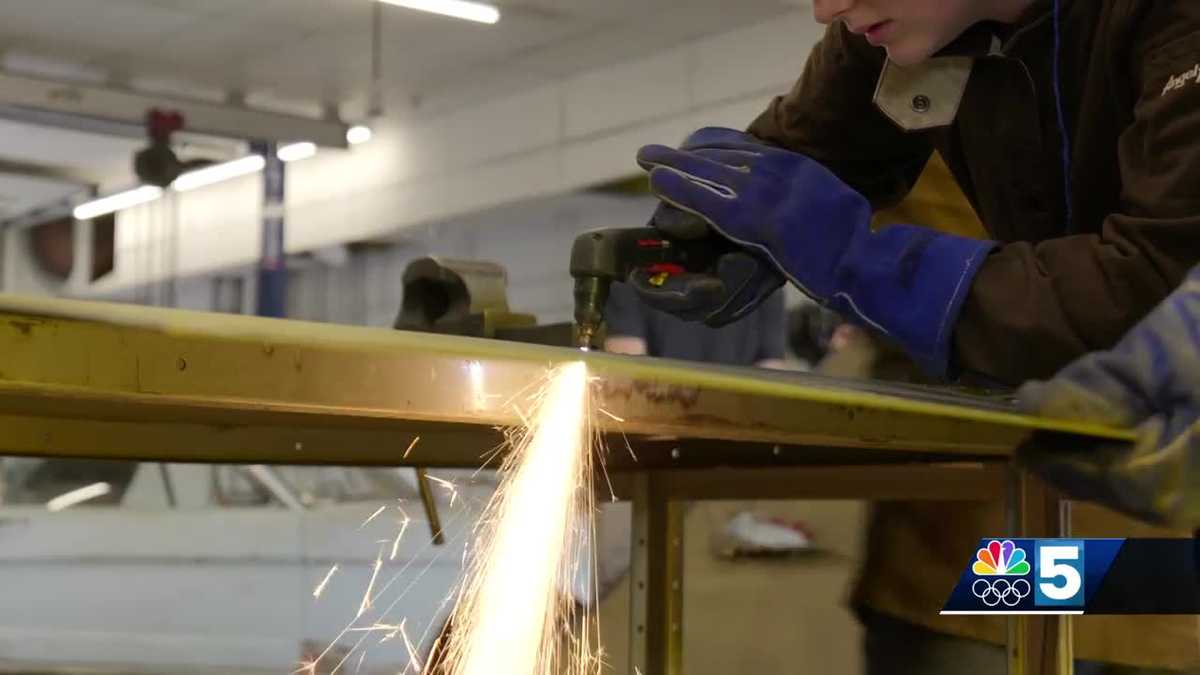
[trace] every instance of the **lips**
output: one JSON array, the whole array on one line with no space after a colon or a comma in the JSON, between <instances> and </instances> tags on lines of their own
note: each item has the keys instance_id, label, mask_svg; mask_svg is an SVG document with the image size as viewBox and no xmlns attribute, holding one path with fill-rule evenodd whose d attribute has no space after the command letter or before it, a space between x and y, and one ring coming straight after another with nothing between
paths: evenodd
<instances>
[{"instance_id":1,"label":"lips","mask_svg":"<svg viewBox=\"0 0 1200 675\"><path fill-rule=\"evenodd\" d=\"M875 46L880 46L888 41L893 31L894 25L893 21L889 19L868 24L856 22L847 18L844 19L847 29L852 33L865 36L868 42Z\"/></svg>"},{"instance_id":2,"label":"lips","mask_svg":"<svg viewBox=\"0 0 1200 675\"><path fill-rule=\"evenodd\" d=\"M854 24L847 21L847 28L851 33L859 35L864 35L880 27L889 22L886 20L870 24Z\"/></svg>"},{"instance_id":3,"label":"lips","mask_svg":"<svg viewBox=\"0 0 1200 675\"><path fill-rule=\"evenodd\" d=\"M892 23L889 19L869 26L864 33L866 38L869 43L875 46L879 46L886 42Z\"/></svg>"}]
</instances>

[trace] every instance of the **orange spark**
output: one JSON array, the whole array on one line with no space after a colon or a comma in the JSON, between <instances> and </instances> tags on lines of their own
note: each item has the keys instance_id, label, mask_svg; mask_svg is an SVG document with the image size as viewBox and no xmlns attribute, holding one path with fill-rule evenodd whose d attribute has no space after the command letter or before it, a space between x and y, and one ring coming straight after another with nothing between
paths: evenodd
<instances>
[{"instance_id":1,"label":"orange spark","mask_svg":"<svg viewBox=\"0 0 1200 675\"><path fill-rule=\"evenodd\" d=\"M405 672L410 668L419 668L420 664L420 660L412 643L405 629L405 622L402 621L399 630L401 636L409 656L409 666L406 667Z\"/></svg>"},{"instance_id":2,"label":"orange spark","mask_svg":"<svg viewBox=\"0 0 1200 675\"><path fill-rule=\"evenodd\" d=\"M458 493L457 487L450 481L427 474L428 479L435 482L448 491L450 498L449 506L452 508L457 497Z\"/></svg>"},{"instance_id":3,"label":"orange spark","mask_svg":"<svg viewBox=\"0 0 1200 675\"><path fill-rule=\"evenodd\" d=\"M385 510L386 506L380 506L377 510L372 513L359 527L360 530L364 528L368 524L372 521Z\"/></svg>"},{"instance_id":4,"label":"orange spark","mask_svg":"<svg viewBox=\"0 0 1200 675\"><path fill-rule=\"evenodd\" d=\"M339 566L335 563L328 571L322 580L314 589L312 594L314 598L319 598L332 577L337 571Z\"/></svg>"},{"instance_id":5,"label":"orange spark","mask_svg":"<svg viewBox=\"0 0 1200 675\"><path fill-rule=\"evenodd\" d=\"M375 561L371 577L368 585L360 605L357 615L358 618L371 606L371 594L377 577L382 565L382 549Z\"/></svg>"},{"instance_id":6,"label":"orange spark","mask_svg":"<svg viewBox=\"0 0 1200 675\"><path fill-rule=\"evenodd\" d=\"M395 560L398 552L398 549L401 539L409 525L410 521L409 517L406 514L400 524L400 529L393 542L392 543L391 552L389 560Z\"/></svg>"},{"instance_id":7,"label":"orange spark","mask_svg":"<svg viewBox=\"0 0 1200 675\"><path fill-rule=\"evenodd\" d=\"M596 408L599 412L605 415L618 422L625 422L626 420L602 408Z\"/></svg>"},{"instance_id":8,"label":"orange spark","mask_svg":"<svg viewBox=\"0 0 1200 675\"><path fill-rule=\"evenodd\" d=\"M395 631L399 629L401 625L386 624L380 623L376 623L370 626L351 628L347 632L366 632L389 631Z\"/></svg>"},{"instance_id":9,"label":"orange spark","mask_svg":"<svg viewBox=\"0 0 1200 675\"><path fill-rule=\"evenodd\" d=\"M451 635L448 651L451 675L479 675L496 672L548 675L560 664L574 660L573 672L583 672L592 659L584 653L577 659L557 653L558 634L569 616L561 589L577 562L576 538L580 514L590 516L590 431L586 414L588 388L586 368L582 363L571 363L555 371L533 417L533 422L506 461L505 477L483 520L482 550L476 552L465 590L452 619L458 631ZM584 630L580 645L585 653L588 637Z\"/></svg>"}]
</instances>

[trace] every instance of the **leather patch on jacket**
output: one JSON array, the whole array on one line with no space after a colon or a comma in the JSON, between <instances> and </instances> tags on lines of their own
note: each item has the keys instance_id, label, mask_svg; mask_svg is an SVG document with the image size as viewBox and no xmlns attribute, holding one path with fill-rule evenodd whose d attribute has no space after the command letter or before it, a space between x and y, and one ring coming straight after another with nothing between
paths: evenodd
<instances>
[{"instance_id":1,"label":"leather patch on jacket","mask_svg":"<svg viewBox=\"0 0 1200 675\"><path fill-rule=\"evenodd\" d=\"M917 66L901 67L889 61L885 62L874 95L874 104L889 118L904 131L918 131L950 125L956 117L973 65L972 57L937 57Z\"/></svg>"}]
</instances>

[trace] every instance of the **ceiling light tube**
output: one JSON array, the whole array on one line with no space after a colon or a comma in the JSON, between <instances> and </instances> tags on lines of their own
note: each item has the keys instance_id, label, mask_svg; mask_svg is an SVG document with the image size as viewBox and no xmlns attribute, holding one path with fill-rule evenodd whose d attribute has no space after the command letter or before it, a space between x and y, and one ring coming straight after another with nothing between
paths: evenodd
<instances>
[{"instance_id":1,"label":"ceiling light tube","mask_svg":"<svg viewBox=\"0 0 1200 675\"><path fill-rule=\"evenodd\" d=\"M163 190L156 186L147 185L86 202L77 206L73 210L73 217L78 220L87 220L104 215L156 200L162 195Z\"/></svg>"},{"instance_id":2,"label":"ceiling light tube","mask_svg":"<svg viewBox=\"0 0 1200 675\"><path fill-rule=\"evenodd\" d=\"M311 142L300 142L286 145L279 147L276 153L278 159L284 162L288 162L310 158L317 153L317 146Z\"/></svg>"},{"instance_id":3,"label":"ceiling light tube","mask_svg":"<svg viewBox=\"0 0 1200 675\"><path fill-rule=\"evenodd\" d=\"M363 125L356 125L349 128L346 133L346 140L351 145L358 145L370 141L373 135L373 131L370 127Z\"/></svg>"},{"instance_id":4,"label":"ceiling light tube","mask_svg":"<svg viewBox=\"0 0 1200 675\"><path fill-rule=\"evenodd\" d=\"M173 188L179 191L187 191L217 183L237 177L254 173L262 170L265 165L265 159L260 155L250 155L238 159L206 167L185 173L176 178L172 184Z\"/></svg>"},{"instance_id":5,"label":"ceiling light tube","mask_svg":"<svg viewBox=\"0 0 1200 675\"><path fill-rule=\"evenodd\" d=\"M500 20L500 12L498 8L492 5L464 0L379 0L385 3L403 7L481 23L494 24Z\"/></svg>"},{"instance_id":6,"label":"ceiling light tube","mask_svg":"<svg viewBox=\"0 0 1200 675\"><path fill-rule=\"evenodd\" d=\"M111 485L106 482L97 482L62 494L46 502L46 508L52 512L57 512L76 505L107 495L111 492Z\"/></svg>"}]
</instances>

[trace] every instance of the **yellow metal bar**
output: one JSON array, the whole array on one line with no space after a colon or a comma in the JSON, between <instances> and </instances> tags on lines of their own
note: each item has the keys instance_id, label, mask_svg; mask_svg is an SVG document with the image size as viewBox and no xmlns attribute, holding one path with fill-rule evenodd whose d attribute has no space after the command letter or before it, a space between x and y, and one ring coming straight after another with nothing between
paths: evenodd
<instances>
[{"instance_id":1,"label":"yellow metal bar","mask_svg":"<svg viewBox=\"0 0 1200 675\"><path fill-rule=\"evenodd\" d=\"M683 639L684 527L685 503L671 498L663 488L661 475L638 473L631 477L633 489L630 496L633 508L631 534L630 662L628 672L646 675L678 675L683 672Z\"/></svg>"},{"instance_id":2,"label":"yellow metal bar","mask_svg":"<svg viewBox=\"0 0 1200 675\"><path fill-rule=\"evenodd\" d=\"M610 486L618 499L632 499L636 492L637 481L647 475L653 476L656 489L665 499L686 501L757 500L847 500L852 499L938 501L996 501L1004 499L1007 462L999 460L993 462L948 464L908 463L877 465L829 466L797 466L746 468L673 469L614 474L609 481L598 482L597 489L607 499Z\"/></svg>"},{"instance_id":3,"label":"yellow metal bar","mask_svg":"<svg viewBox=\"0 0 1200 675\"><path fill-rule=\"evenodd\" d=\"M435 497L434 497L426 469L417 467L416 472L419 494L422 502L425 515L429 525L432 542L436 545L444 545L445 539Z\"/></svg>"},{"instance_id":4,"label":"yellow metal bar","mask_svg":"<svg viewBox=\"0 0 1200 675\"><path fill-rule=\"evenodd\" d=\"M520 424L519 406L553 364L584 359L595 380L595 400L608 413L593 420L602 431L631 435L642 451L636 464L619 448L610 455L610 469L825 463L887 459L872 452L1005 456L1035 428L1123 440L1129 432L1020 416L1003 403L929 388L873 386L812 376L583 353L574 350L447 336L108 304L0 295L0 417L5 421L2 452L174 460L472 466L500 439L494 427ZM406 458L401 453L414 436L429 434Z\"/></svg>"},{"instance_id":5,"label":"yellow metal bar","mask_svg":"<svg viewBox=\"0 0 1200 675\"><path fill-rule=\"evenodd\" d=\"M652 559L650 543L652 532L650 476L644 472L630 474L631 489L628 498L631 502L631 536L630 579L629 661L627 672L633 674L651 675L655 671L651 664L656 657L652 652L648 632L652 604L661 603L662 598L652 598L650 584L652 569L663 561Z\"/></svg>"},{"instance_id":6,"label":"yellow metal bar","mask_svg":"<svg viewBox=\"0 0 1200 675\"><path fill-rule=\"evenodd\" d=\"M1011 465L1007 468L1006 493L1004 504L1005 512L1005 533L1015 539L1024 535L1023 524L1023 514L1025 502L1024 483L1025 477L1015 466ZM1028 627L1023 616L1010 616L1006 619L1006 675L1026 675L1025 655Z\"/></svg>"},{"instance_id":7,"label":"yellow metal bar","mask_svg":"<svg viewBox=\"0 0 1200 675\"><path fill-rule=\"evenodd\" d=\"M1051 615L1027 615L1009 617L1008 649L1008 675L1069 675L1073 670L1072 650L1062 651L1065 641L1070 639L1070 623L1062 621L1064 617ZM1034 538L1063 536L1064 526L1070 523L1062 519L1066 512L1061 509L1059 495L1032 476L1013 469L1008 498L1009 532L1015 536Z\"/></svg>"},{"instance_id":8,"label":"yellow metal bar","mask_svg":"<svg viewBox=\"0 0 1200 675\"><path fill-rule=\"evenodd\" d=\"M1074 641L1074 618L1070 615L1061 615L1058 622L1057 664L1056 675L1074 675L1075 670ZM1070 538L1072 534L1072 502L1064 498L1059 504L1059 531L1057 536L1063 538Z\"/></svg>"},{"instance_id":9,"label":"yellow metal bar","mask_svg":"<svg viewBox=\"0 0 1200 675\"><path fill-rule=\"evenodd\" d=\"M663 671L667 675L681 675L685 672L683 649L684 619L684 570L685 503L668 499L657 487L653 490L656 500L661 500L655 511L664 535L662 543L665 547L661 564L661 593L666 606L660 612L661 630L664 634L665 642L663 649L665 660Z\"/></svg>"}]
</instances>

